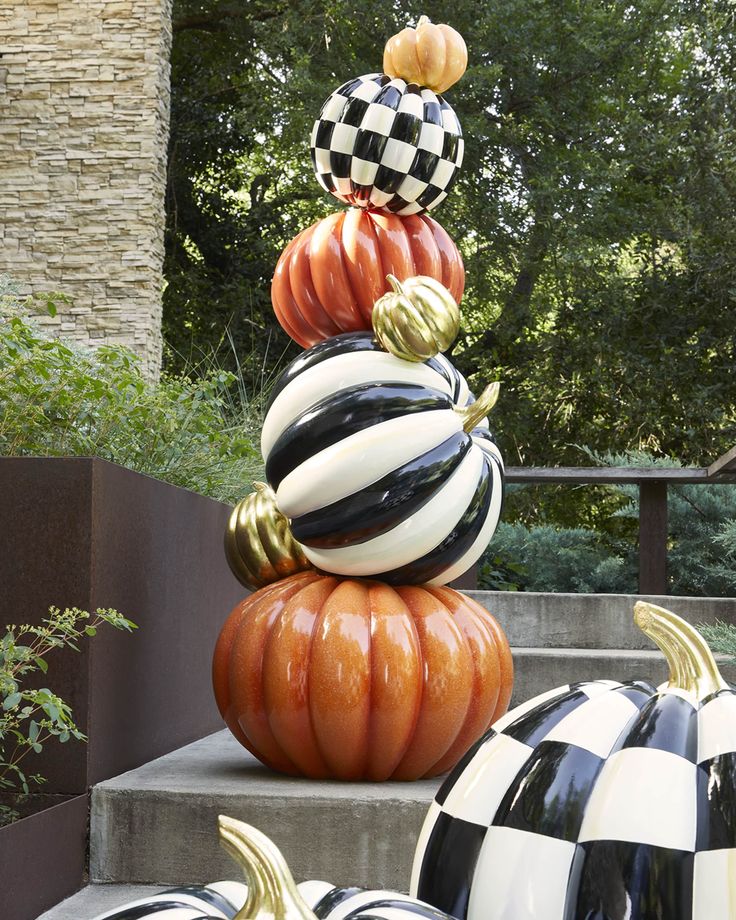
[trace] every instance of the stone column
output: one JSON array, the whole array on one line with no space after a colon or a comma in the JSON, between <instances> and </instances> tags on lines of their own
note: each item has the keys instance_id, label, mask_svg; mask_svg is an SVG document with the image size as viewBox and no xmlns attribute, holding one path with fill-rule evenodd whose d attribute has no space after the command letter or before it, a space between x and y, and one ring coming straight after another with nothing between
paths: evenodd
<instances>
[{"instance_id":1,"label":"stone column","mask_svg":"<svg viewBox=\"0 0 736 920\"><path fill-rule=\"evenodd\" d=\"M161 359L161 311L165 181L169 110L169 59L171 39L171 0L11 0L0 7L0 273L8 273L24 293L58 290L73 298L70 304L58 304L58 316L43 320L59 334L87 344L124 344L139 353L148 376L158 375Z\"/></svg>"}]
</instances>

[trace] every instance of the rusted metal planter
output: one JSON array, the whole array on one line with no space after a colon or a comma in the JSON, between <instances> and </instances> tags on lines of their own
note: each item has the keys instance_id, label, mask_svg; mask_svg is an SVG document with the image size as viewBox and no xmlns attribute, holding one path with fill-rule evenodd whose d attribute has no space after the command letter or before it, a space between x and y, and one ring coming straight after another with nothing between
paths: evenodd
<instances>
[{"instance_id":1,"label":"rusted metal planter","mask_svg":"<svg viewBox=\"0 0 736 920\"><path fill-rule=\"evenodd\" d=\"M47 872L64 872L72 891L82 880L77 868L85 864L85 835L72 834L57 814L84 812L85 829L87 793L91 785L140 765L223 727L211 691L211 657L217 635L230 610L247 593L229 571L222 547L229 506L97 459L77 458L0 458L0 632L6 623L39 623L51 605L83 608L114 607L139 625L132 635L103 626L93 639L80 642L80 651L62 650L48 655L49 673L37 677L72 706L77 725L89 738L88 743L49 744L27 767L47 777L43 793L82 797L1 829L0 834L18 834L27 823L48 821L44 845L48 859L38 858L39 849L26 852L25 889L30 896ZM10 876L1 855L3 886Z\"/></svg>"},{"instance_id":2,"label":"rusted metal planter","mask_svg":"<svg viewBox=\"0 0 736 920\"><path fill-rule=\"evenodd\" d=\"M41 913L80 888L85 878L88 819L88 795L74 796L62 803L38 812L0 829L0 862L2 881L0 888L0 915L5 920L35 920Z\"/></svg>"}]
</instances>

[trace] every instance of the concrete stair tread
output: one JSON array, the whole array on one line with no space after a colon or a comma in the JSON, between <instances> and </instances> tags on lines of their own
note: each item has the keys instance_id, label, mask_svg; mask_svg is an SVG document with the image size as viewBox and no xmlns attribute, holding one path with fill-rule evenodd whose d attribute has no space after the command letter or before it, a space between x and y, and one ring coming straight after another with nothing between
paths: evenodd
<instances>
[{"instance_id":1,"label":"concrete stair tread","mask_svg":"<svg viewBox=\"0 0 736 920\"><path fill-rule=\"evenodd\" d=\"M155 894L167 887L163 885L97 884L91 884L39 916L36 920L89 920L99 914L129 902Z\"/></svg>"},{"instance_id":2,"label":"concrete stair tread","mask_svg":"<svg viewBox=\"0 0 736 920\"><path fill-rule=\"evenodd\" d=\"M240 877L240 871L219 846L216 823L221 812L252 823L269 835L282 850L297 880L323 878L337 884L407 890L413 852L425 815L442 778L410 783L351 783L307 780L280 775L263 767L225 729L96 786L92 793L90 877L94 884L42 916L39 920L86 920L103 911L170 886ZM664 657L633 624L632 613L637 596L534 595L505 592L470 592L499 620L509 639L515 660L514 706L556 686L592 679L645 679L656 685L668 677ZM672 609L694 624L719 620L736 623L736 599L653 597L647 600ZM736 681L736 669L730 665L722 669L727 680Z\"/></svg>"},{"instance_id":3,"label":"concrete stair tread","mask_svg":"<svg viewBox=\"0 0 736 920\"><path fill-rule=\"evenodd\" d=\"M438 781L363 783L324 780L316 781L276 773L264 766L237 742L228 730L223 730L96 786L95 794L155 793L165 795L207 794L211 796L241 796L246 787L252 796L269 799L299 799L306 796L312 800L333 800L351 803L358 801L387 803L392 801L410 799L430 803L437 788Z\"/></svg>"}]
</instances>

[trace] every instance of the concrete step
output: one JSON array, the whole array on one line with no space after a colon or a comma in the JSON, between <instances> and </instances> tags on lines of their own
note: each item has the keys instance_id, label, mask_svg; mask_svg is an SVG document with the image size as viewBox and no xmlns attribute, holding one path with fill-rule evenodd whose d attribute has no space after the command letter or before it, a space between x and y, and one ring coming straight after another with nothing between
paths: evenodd
<instances>
[{"instance_id":1,"label":"concrete step","mask_svg":"<svg viewBox=\"0 0 736 920\"><path fill-rule=\"evenodd\" d=\"M37 920L87 920L99 914L131 901L146 897L159 892L163 886L141 886L121 884L113 885L98 885L89 885L74 895L39 916Z\"/></svg>"},{"instance_id":2,"label":"concrete step","mask_svg":"<svg viewBox=\"0 0 736 920\"><path fill-rule=\"evenodd\" d=\"M488 609L501 623L512 647L614 649L649 649L655 647L633 624L633 606L638 599L647 600L671 610L694 624L713 623L716 619L736 624L736 599L660 596L560 594L476 591L467 593Z\"/></svg>"},{"instance_id":3,"label":"concrete step","mask_svg":"<svg viewBox=\"0 0 736 920\"><path fill-rule=\"evenodd\" d=\"M647 680L656 686L667 679L668 671L663 655L658 651L622 649L552 648L528 648L512 648L515 670L514 692L511 705L515 706L537 695L555 687L579 681L606 679L625 681L637 679ZM720 661L722 673L727 680L736 681L736 669Z\"/></svg>"},{"instance_id":4,"label":"concrete step","mask_svg":"<svg viewBox=\"0 0 736 920\"><path fill-rule=\"evenodd\" d=\"M271 772L249 755L225 730L97 786L92 791L90 854L90 876L93 882L184 884L239 877L238 869L218 844L216 820L220 813L249 822L270 836L283 851L296 880L322 879L337 883L407 890L415 844L427 810L439 783L438 779L411 783L351 783L303 781Z\"/></svg>"},{"instance_id":5,"label":"concrete step","mask_svg":"<svg viewBox=\"0 0 736 920\"><path fill-rule=\"evenodd\" d=\"M217 815L223 813L250 822L272 837L284 853L297 880L320 878L337 883L406 890L416 840L428 807L441 780L379 784L323 782L296 779L275 774L259 764L225 730L93 788L92 799L90 875L93 881L178 884L207 882L238 873L218 844L215 825ZM624 649L550 649L533 647L514 649L517 676L514 705L559 685L581 680L645 678L657 683L666 679L666 667L661 652ZM728 679L736 679L734 668L723 670Z\"/></svg>"}]
</instances>

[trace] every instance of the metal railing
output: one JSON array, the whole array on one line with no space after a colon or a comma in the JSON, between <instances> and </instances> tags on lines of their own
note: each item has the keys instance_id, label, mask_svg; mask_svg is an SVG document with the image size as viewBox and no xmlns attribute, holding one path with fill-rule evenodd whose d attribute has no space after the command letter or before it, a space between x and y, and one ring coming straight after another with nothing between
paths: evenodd
<instances>
[{"instance_id":1,"label":"metal railing","mask_svg":"<svg viewBox=\"0 0 736 920\"><path fill-rule=\"evenodd\" d=\"M639 593L644 594L668 594L667 556L668 522L667 499L669 485L700 484L736 484L736 446L708 467L701 468L631 467L507 467L506 478L507 483L542 484L637 484L639 489Z\"/></svg>"}]
</instances>

